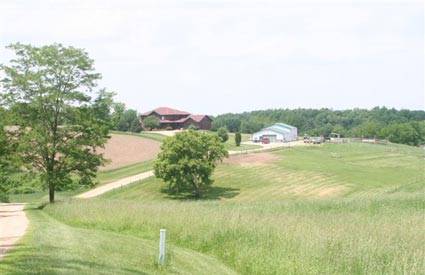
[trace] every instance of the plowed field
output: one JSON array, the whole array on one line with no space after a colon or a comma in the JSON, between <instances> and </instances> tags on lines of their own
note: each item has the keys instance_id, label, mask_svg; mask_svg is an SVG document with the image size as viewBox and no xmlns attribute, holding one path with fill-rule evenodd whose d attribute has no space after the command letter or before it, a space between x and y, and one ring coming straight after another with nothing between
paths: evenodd
<instances>
[{"instance_id":1,"label":"plowed field","mask_svg":"<svg viewBox=\"0 0 425 275\"><path fill-rule=\"evenodd\" d=\"M122 135L112 134L110 139L107 144L105 148L100 151L104 153L105 158L111 160L111 162L99 170L107 170L116 168L132 164L146 161L150 160L155 159L160 151L160 147L161 143L157 141L140 137L127 135Z\"/></svg>"}]
</instances>

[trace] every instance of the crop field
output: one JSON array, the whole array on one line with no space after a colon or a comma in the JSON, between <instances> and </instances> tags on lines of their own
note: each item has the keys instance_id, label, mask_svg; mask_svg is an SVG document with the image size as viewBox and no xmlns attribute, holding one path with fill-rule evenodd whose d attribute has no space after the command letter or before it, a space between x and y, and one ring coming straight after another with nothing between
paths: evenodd
<instances>
[{"instance_id":1,"label":"crop field","mask_svg":"<svg viewBox=\"0 0 425 275\"><path fill-rule=\"evenodd\" d=\"M406 146L350 143L288 148L272 152L243 155L230 158L218 166L214 174L214 184L203 190L203 200L194 200L190 194L170 195L164 192L166 186L159 180L152 178L106 193L98 198L90 200L65 199L53 205L48 205L41 210L28 210L32 223L29 233L0 265L0 274L20 274L26 267L40 274L58 273L75 274L95 273L146 274L224 274L228 273L245 274L425 274L425 215L425 191L424 150ZM159 228L166 228L169 248L166 267L155 266ZM36 250L42 253L43 257L30 258Z\"/></svg>"},{"instance_id":2,"label":"crop field","mask_svg":"<svg viewBox=\"0 0 425 275\"><path fill-rule=\"evenodd\" d=\"M99 151L104 154L104 157L111 160L111 162L100 169L101 170L107 170L147 161L156 159L157 156L160 151L160 147L161 143L155 140L147 138L140 138L143 136L115 134L112 134L110 139L106 145L104 149L100 149Z\"/></svg>"}]
</instances>

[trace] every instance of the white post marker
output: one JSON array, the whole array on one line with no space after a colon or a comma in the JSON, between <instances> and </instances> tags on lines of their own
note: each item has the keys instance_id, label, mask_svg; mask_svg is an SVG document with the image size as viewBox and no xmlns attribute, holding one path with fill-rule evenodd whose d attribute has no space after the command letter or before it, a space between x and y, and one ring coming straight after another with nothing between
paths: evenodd
<instances>
[{"instance_id":1,"label":"white post marker","mask_svg":"<svg viewBox=\"0 0 425 275\"><path fill-rule=\"evenodd\" d=\"M162 265L164 264L165 258L165 253L166 245L165 247L166 237L166 229L160 229L160 236L159 253L159 264Z\"/></svg>"}]
</instances>

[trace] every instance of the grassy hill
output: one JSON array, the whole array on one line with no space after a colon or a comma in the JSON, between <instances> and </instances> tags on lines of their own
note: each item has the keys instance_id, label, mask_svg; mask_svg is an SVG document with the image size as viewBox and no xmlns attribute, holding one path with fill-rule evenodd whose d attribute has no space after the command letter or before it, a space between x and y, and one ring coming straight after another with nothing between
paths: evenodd
<instances>
[{"instance_id":1,"label":"grassy hill","mask_svg":"<svg viewBox=\"0 0 425 275\"><path fill-rule=\"evenodd\" d=\"M204 200L194 201L189 194L170 196L163 192L164 184L153 178L107 193L93 200L66 200L30 214L36 226L45 221L44 229L54 225L57 237L71 230L81 237L75 239L89 244L90 250L69 249L70 255L65 262L74 261L75 254L105 256L106 260L93 259L89 265L95 274L106 270L129 270L127 274L135 273L133 258L144 253L151 258L157 253L158 232L160 228L168 228L168 244L173 247L173 251L186 251L188 257L204 256L211 260L204 269L214 275L214 267L243 274L421 274L425 268L425 238L423 233L425 202L424 150L412 147L395 145L352 144L327 144L322 146L289 148L271 153L252 154L238 157L219 165L214 175L215 184L204 190ZM36 257L30 264L26 260L30 254L25 254L25 247L35 247L39 244L49 242L50 234L37 234L33 229L0 268L0 272L18 270L10 261L31 267L44 262ZM169 258L169 266L159 269L150 262L139 261L138 268L149 274L162 272L172 273L179 268L181 273L200 274L188 267L190 260L186 262L183 254ZM58 261L57 256L44 247L39 250ZM68 249L69 243L55 242L57 249ZM138 252L134 244L140 243L150 251ZM122 264L113 264L113 257L126 258ZM115 242L120 242L121 252L111 251ZM109 239L112 243L110 248L104 246Z\"/></svg>"},{"instance_id":2,"label":"grassy hill","mask_svg":"<svg viewBox=\"0 0 425 275\"><path fill-rule=\"evenodd\" d=\"M348 144L326 144L322 146L295 147L271 153L254 154L240 157L238 161L220 164L214 174L215 184L205 192L206 198L211 199L221 198L227 200L240 202L247 201L265 201L289 199L324 198L332 197L369 196L399 192L425 192L424 159L424 150L407 146L395 145L390 146L355 143ZM138 184L132 185L124 189L107 193L103 197L118 199L135 199L141 201L167 199L168 195L159 191L165 187L159 179L151 178Z\"/></svg>"}]
</instances>

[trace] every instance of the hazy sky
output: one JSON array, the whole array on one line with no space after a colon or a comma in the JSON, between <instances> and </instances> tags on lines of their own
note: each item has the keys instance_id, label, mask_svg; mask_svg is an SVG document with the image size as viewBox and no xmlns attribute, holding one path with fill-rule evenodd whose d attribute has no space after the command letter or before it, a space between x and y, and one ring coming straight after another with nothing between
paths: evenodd
<instances>
[{"instance_id":1,"label":"hazy sky","mask_svg":"<svg viewBox=\"0 0 425 275\"><path fill-rule=\"evenodd\" d=\"M86 49L95 62L96 70L104 75L100 85L118 93L116 100L142 112L161 106L166 106L201 114L215 114L273 108L316 108L327 107L337 109L382 106L424 110L424 2L408 0L393 1L379 0L336 0L332 1L246 0L167 0L138 1L122 0L46 1L0 0L0 63L7 62L13 55L3 47L14 42L29 43L39 46L56 42Z\"/></svg>"}]
</instances>

